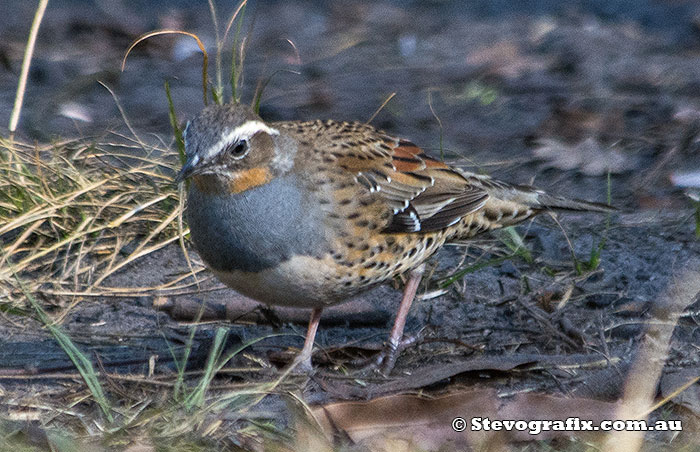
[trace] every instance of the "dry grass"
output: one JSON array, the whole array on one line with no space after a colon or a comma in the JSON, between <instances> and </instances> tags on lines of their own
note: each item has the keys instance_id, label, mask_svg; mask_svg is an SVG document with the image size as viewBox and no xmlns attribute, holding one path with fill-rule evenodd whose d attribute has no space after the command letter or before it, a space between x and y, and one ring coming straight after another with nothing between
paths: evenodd
<instances>
[{"instance_id":1,"label":"dry grass","mask_svg":"<svg viewBox=\"0 0 700 452\"><path fill-rule=\"evenodd\" d=\"M178 239L180 235L177 219L180 211L176 187L171 182L176 158L156 156L169 154L152 147L142 152L135 143L123 143L117 148L110 144L79 141L63 141L45 145L32 145L0 138L0 260L0 308L25 308L26 299L18 286L15 275L24 281L30 292L39 295L81 296L92 295L118 295L126 289L107 285L107 278L126 265ZM128 288L131 293L154 288Z\"/></svg>"}]
</instances>

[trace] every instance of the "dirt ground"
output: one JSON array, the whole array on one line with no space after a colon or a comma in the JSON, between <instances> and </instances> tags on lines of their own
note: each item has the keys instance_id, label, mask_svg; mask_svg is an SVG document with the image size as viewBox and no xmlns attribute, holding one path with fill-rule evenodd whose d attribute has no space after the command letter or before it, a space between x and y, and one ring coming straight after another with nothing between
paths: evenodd
<instances>
[{"instance_id":1,"label":"dirt ground","mask_svg":"<svg viewBox=\"0 0 700 452\"><path fill-rule=\"evenodd\" d=\"M269 120L324 118L367 121L390 94L397 93L371 124L414 142L439 156L441 138L446 158L452 163L517 183L529 183L558 194L605 202L608 190L619 212L609 217L568 213L557 218L562 227L546 216L518 228L532 259L516 257L480 267L446 288L440 282L460 268L485 263L509 251L497 236L446 247L428 263L432 272L409 316L407 332L423 338L401 355L392 377L354 382L343 373L378 348L388 333L398 301L400 283L371 291L356 306L345 305L322 321L317 340L319 373L304 389L303 398L314 405L411 391L444 392L456 388L489 387L505 394L529 391L611 401L619 397L645 330L667 303L669 286L685 271L699 271L700 248L692 200L676 182L681 174L700 171L700 7L690 1L533 2L524 7L517 2L398 2L267 1L250 5L246 14L253 27L245 63L244 100L249 102L260 78L274 74L263 93L261 115ZM138 46L121 73L120 62L128 45L141 34L157 28L178 28L197 33L209 47L215 40L206 2L105 2L56 1L50 5L38 39L20 130L22 137L43 142L64 136L117 142L129 133L113 96L98 81L110 86L134 129L145 141L173 143L162 82L169 80L179 118L188 118L202 108L201 55L189 37L159 37ZM180 305L194 302L217 306L238 296L203 274L202 292L150 293L135 297L84 297L61 323L77 344L99 355L108 371L143 374L152 355L157 354L156 373L174 372L167 344L183 344L191 326L153 308L153 302ZM216 327L229 327L231 345L280 332L250 348L232 364L247 370L229 373L221 384L268 379L303 342L304 314L263 311L241 301L241 311L255 310L242 320L206 322L198 328L190 369L203 365ZM40 377L44 373L71 372L71 363L38 323L6 313L0 319L0 370L33 369L33 379L2 377L0 395L34 391L61 397L65 382ZM8 122L28 27L35 8L34 2L12 2L17 13L0 17L0 125ZM675 329L664 375L700 376L700 300L687 299ZM153 287L189 270L180 248L175 243L140 260L104 283L112 287ZM670 412L688 421L687 436L699 431L700 403L671 403ZM255 408L257 415L289 416L282 398L271 397ZM576 272L572 253L584 263L604 240L598 268ZM229 17L235 5L219 2L221 17ZM696 382L689 390L697 398L700 391ZM72 300L51 300L63 307Z\"/></svg>"}]
</instances>

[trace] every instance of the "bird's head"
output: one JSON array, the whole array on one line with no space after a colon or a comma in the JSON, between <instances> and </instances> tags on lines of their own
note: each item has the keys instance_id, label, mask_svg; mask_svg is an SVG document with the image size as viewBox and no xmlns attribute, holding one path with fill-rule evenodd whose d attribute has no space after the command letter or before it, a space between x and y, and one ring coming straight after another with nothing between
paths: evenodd
<instances>
[{"instance_id":1,"label":"bird's head","mask_svg":"<svg viewBox=\"0 0 700 452\"><path fill-rule=\"evenodd\" d=\"M175 180L178 183L190 178L200 189L219 192L238 193L266 183L291 167L291 157L287 149L281 149L278 140L281 132L267 124L250 108L241 104L232 103L224 105L213 105L206 108L187 124L184 134L186 161Z\"/></svg>"}]
</instances>

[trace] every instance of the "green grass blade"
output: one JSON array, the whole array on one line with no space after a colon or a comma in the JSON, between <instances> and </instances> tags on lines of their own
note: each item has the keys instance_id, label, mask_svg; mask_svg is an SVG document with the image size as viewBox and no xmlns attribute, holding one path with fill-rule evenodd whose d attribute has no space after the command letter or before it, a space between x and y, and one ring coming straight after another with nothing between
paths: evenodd
<instances>
[{"instance_id":1,"label":"green grass blade","mask_svg":"<svg viewBox=\"0 0 700 452\"><path fill-rule=\"evenodd\" d=\"M230 82L232 93L232 101L236 103L240 101L240 95L238 91L238 85L239 85L243 62L242 48L241 50L241 54L238 53L238 46L243 19L245 15L246 3L240 6L240 10L236 19L236 29L233 40L232 49L232 56Z\"/></svg>"},{"instance_id":2,"label":"green grass blade","mask_svg":"<svg viewBox=\"0 0 700 452\"><path fill-rule=\"evenodd\" d=\"M267 338L278 336L282 336L284 334L273 334L260 337L244 343L237 347L222 358L223 348L228 334L228 330L224 328L219 328L216 333L208 359L205 368L205 372L193 392L186 399L184 405L186 409L190 410L194 408L203 406L205 395L215 375L225 367L227 363L245 349Z\"/></svg>"},{"instance_id":3,"label":"green grass blade","mask_svg":"<svg viewBox=\"0 0 700 452\"><path fill-rule=\"evenodd\" d=\"M450 276L445 278L438 284L442 288L450 287L449 286L466 275L474 272L483 268L499 264L506 261L518 256L518 254L512 254L508 255L490 259L481 263L468 266Z\"/></svg>"},{"instance_id":4,"label":"green grass blade","mask_svg":"<svg viewBox=\"0 0 700 452\"><path fill-rule=\"evenodd\" d=\"M182 130L179 125L172 98L168 81L166 81L164 85L169 109L169 119L174 135L177 149L180 161L183 166L186 161L186 157L184 139Z\"/></svg>"},{"instance_id":5,"label":"green grass blade","mask_svg":"<svg viewBox=\"0 0 700 452\"><path fill-rule=\"evenodd\" d=\"M191 327L189 335L185 344L183 357L179 361L173 353L173 357L178 371L173 391L173 396L175 399L179 399L182 393L183 389L186 366L193 347L194 338L196 331L196 327Z\"/></svg>"},{"instance_id":6,"label":"green grass blade","mask_svg":"<svg viewBox=\"0 0 700 452\"><path fill-rule=\"evenodd\" d=\"M611 224L611 213L607 213L606 217L604 229L602 233L602 237L600 241L597 245L593 245L587 262L582 262L575 259L575 269L579 275L588 272L596 270L600 264L602 252L604 249L607 241L607 237ZM607 177L607 201L608 205L611 205L611 175L608 170Z\"/></svg>"},{"instance_id":7,"label":"green grass blade","mask_svg":"<svg viewBox=\"0 0 700 452\"><path fill-rule=\"evenodd\" d=\"M73 363L91 392L96 401L109 422L113 422L113 417L111 413L111 405L104 392L91 362L78 348L72 341L60 328L53 324L50 318L13 270L13 274L24 295L25 295L36 312L39 319L46 327Z\"/></svg>"},{"instance_id":8,"label":"green grass blade","mask_svg":"<svg viewBox=\"0 0 700 452\"><path fill-rule=\"evenodd\" d=\"M532 263L534 260L531 253L526 246L523 239L514 227L510 226L499 231L499 237L502 242L513 254L521 257L528 263Z\"/></svg>"},{"instance_id":9,"label":"green grass blade","mask_svg":"<svg viewBox=\"0 0 700 452\"><path fill-rule=\"evenodd\" d=\"M216 88L212 85L210 88L212 97L212 100L218 105L222 105L222 98L223 100L222 92Z\"/></svg>"},{"instance_id":10,"label":"green grass blade","mask_svg":"<svg viewBox=\"0 0 700 452\"><path fill-rule=\"evenodd\" d=\"M202 407L205 395L208 388L216 373L216 364L222 354L225 343L228 336L228 329L224 328L218 328L216 332L208 358L205 367L205 371L194 391L186 398L184 405L186 410L190 410L196 407Z\"/></svg>"}]
</instances>

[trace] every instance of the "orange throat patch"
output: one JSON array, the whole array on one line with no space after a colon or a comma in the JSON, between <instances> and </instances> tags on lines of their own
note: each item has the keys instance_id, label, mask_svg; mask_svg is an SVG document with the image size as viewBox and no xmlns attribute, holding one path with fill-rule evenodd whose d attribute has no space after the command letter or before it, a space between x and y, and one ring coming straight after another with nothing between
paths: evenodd
<instances>
[{"instance_id":1,"label":"orange throat patch","mask_svg":"<svg viewBox=\"0 0 700 452\"><path fill-rule=\"evenodd\" d=\"M234 173L234 177L229 180L227 185L222 185L221 180L214 176L207 174L195 176L192 179L198 190L206 193L219 194L237 194L258 186L268 183L271 179L271 175L268 169L263 167L257 167L249 169L238 171Z\"/></svg>"},{"instance_id":2,"label":"orange throat patch","mask_svg":"<svg viewBox=\"0 0 700 452\"><path fill-rule=\"evenodd\" d=\"M229 186L230 193L237 194L255 187L266 184L271 180L271 176L269 170L263 167L257 167L245 170L236 173L235 177L230 181Z\"/></svg>"}]
</instances>

